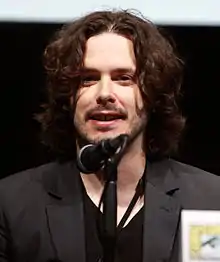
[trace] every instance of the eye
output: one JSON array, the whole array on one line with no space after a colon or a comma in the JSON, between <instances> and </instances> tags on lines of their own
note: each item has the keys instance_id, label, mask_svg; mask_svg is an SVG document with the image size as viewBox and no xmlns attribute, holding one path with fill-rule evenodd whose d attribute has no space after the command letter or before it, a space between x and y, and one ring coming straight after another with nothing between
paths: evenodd
<instances>
[{"instance_id":1,"label":"eye","mask_svg":"<svg viewBox=\"0 0 220 262\"><path fill-rule=\"evenodd\" d=\"M99 82L99 77L95 75L82 75L81 78L81 86L82 86L86 87L91 86L97 83L98 80Z\"/></svg>"},{"instance_id":2,"label":"eye","mask_svg":"<svg viewBox=\"0 0 220 262\"><path fill-rule=\"evenodd\" d=\"M112 80L117 82L122 85L132 85L134 82L134 77L133 75L125 74L121 74L123 75L118 75L113 77Z\"/></svg>"}]
</instances>

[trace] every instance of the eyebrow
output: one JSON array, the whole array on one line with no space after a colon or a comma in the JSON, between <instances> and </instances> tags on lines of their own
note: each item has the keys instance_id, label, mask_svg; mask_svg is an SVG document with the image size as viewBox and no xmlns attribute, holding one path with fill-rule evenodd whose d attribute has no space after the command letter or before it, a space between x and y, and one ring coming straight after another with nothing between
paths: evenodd
<instances>
[{"instance_id":1,"label":"eyebrow","mask_svg":"<svg viewBox=\"0 0 220 262\"><path fill-rule=\"evenodd\" d=\"M126 73L135 74L135 70L133 68L129 67L125 68L127 67L121 67L117 68L113 68L115 69L111 70L111 73ZM94 68L86 67L82 67L80 70L81 74L92 73L99 73L100 71L98 69Z\"/></svg>"}]
</instances>

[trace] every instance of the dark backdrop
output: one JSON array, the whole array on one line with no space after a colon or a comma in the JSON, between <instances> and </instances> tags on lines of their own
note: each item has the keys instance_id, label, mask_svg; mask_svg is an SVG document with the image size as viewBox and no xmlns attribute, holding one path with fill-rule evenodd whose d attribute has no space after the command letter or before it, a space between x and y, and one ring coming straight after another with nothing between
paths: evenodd
<instances>
[{"instance_id":1,"label":"dark backdrop","mask_svg":"<svg viewBox=\"0 0 220 262\"><path fill-rule=\"evenodd\" d=\"M60 27L60 24L20 23L0 23L0 42L1 94L1 125L0 142L1 154L0 177L4 177L8 175L30 167L36 166L52 159L52 157L40 143L38 138L39 130L39 126L33 119L33 114L39 110L39 105L44 100L45 81L45 77L42 65L42 53L47 43L54 31ZM185 75L183 89L184 93L183 106L183 112L188 118L186 131L182 143L179 159L182 161L220 175L219 135L220 131L219 123L219 108L220 102L219 97L220 93L219 89L220 33L220 27L167 26L165 29L170 36L175 40L178 50L185 63Z\"/></svg>"}]
</instances>

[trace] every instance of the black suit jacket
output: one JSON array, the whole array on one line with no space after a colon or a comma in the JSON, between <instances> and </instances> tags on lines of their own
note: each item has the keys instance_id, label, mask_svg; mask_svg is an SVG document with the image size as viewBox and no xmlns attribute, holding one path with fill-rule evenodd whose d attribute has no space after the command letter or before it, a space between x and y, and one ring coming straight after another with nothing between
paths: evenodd
<instances>
[{"instance_id":1,"label":"black suit jacket","mask_svg":"<svg viewBox=\"0 0 220 262\"><path fill-rule=\"evenodd\" d=\"M64 163L66 164L51 163L10 176L0 182L0 262L6 261L39 262L58 260L65 262L86 262L84 231L84 220L82 194L80 186L80 177L74 163ZM171 160L165 160L148 165L146 179L144 228L143 241L144 245L143 262L169 261L178 262L178 247L180 216L181 209L220 209L220 178L216 176L190 166Z\"/></svg>"}]
</instances>

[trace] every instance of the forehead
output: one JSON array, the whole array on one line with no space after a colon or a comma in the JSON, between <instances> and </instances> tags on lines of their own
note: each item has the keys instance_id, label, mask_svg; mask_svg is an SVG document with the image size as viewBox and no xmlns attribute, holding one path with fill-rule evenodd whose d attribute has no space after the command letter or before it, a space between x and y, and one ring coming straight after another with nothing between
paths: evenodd
<instances>
[{"instance_id":1,"label":"forehead","mask_svg":"<svg viewBox=\"0 0 220 262\"><path fill-rule=\"evenodd\" d=\"M116 68L129 68L135 70L136 67L135 62L135 58L132 41L124 37L114 33L102 33L102 34L94 36L88 39L86 46L86 50L84 58L84 63L85 67L92 68L102 71L106 71L113 70Z\"/></svg>"}]
</instances>

